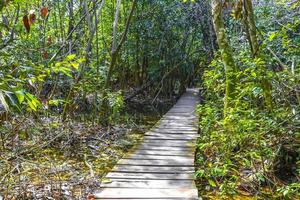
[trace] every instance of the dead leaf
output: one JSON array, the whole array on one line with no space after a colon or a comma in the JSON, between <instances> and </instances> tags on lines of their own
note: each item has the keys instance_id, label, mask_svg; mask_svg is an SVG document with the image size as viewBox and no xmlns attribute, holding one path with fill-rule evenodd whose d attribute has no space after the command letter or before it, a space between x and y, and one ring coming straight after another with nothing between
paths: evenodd
<instances>
[{"instance_id":1,"label":"dead leaf","mask_svg":"<svg viewBox=\"0 0 300 200\"><path fill-rule=\"evenodd\" d=\"M29 20L30 24L34 24L36 20L36 15L34 13L29 15Z\"/></svg>"},{"instance_id":2,"label":"dead leaf","mask_svg":"<svg viewBox=\"0 0 300 200\"><path fill-rule=\"evenodd\" d=\"M48 55L47 51L44 51L42 55L42 56L44 59L48 59L49 57L49 53Z\"/></svg>"},{"instance_id":3,"label":"dead leaf","mask_svg":"<svg viewBox=\"0 0 300 200\"><path fill-rule=\"evenodd\" d=\"M95 198L96 198L94 194L88 194L87 199L88 200L95 200Z\"/></svg>"},{"instance_id":4,"label":"dead leaf","mask_svg":"<svg viewBox=\"0 0 300 200\"><path fill-rule=\"evenodd\" d=\"M47 7L43 7L41 10L41 14L42 18L46 18L48 16L49 12L48 8Z\"/></svg>"},{"instance_id":5,"label":"dead leaf","mask_svg":"<svg viewBox=\"0 0 300 200\"><path fill-rule=\"evenodd\" d=\"M31 32L30 31L30 26L29 22L28 15L25 15L23 18L23 22L24 26L26 29L27 33Z\"/></svg>"}]
</instances>

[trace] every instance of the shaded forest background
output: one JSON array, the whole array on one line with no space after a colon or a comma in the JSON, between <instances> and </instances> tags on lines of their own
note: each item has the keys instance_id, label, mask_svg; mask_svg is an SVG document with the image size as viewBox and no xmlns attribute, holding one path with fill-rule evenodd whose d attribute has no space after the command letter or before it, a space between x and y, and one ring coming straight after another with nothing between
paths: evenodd
<instances>
[{"instance_id":1,"label":"shaded forest background","mask_svg":"<svg viewBox=\"0 0 300 200\"><path fill-rule=\"evenodd\" d=\"M300 191L299 145L300 65L300 2L293 0L231 0L197 0L191 1L183 0L86 0L35 0L31 1L17 0L0 0L0 80L1 123L0 158L0 196L9 199L30 199L48 197L56 199L83 199L103 182L103 176L119 158L142 139L144 131L164 113L188 87L200 87L202 101L198 108L201 138L197 141L196 178L201 196L214 199L218 197L230 198L238 194L263 198L298 199Z\"/></svg>"}]
</instances>

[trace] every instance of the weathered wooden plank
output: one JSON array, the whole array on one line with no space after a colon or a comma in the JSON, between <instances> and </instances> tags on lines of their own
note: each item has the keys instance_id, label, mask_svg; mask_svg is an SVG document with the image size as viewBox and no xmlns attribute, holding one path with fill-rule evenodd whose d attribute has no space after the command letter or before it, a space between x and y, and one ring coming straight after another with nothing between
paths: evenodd
<instances>
[{"instance_id":1,"label":"weathered wooden plank","mask_svg":"<svg viewBox=\"0 0 300 200\"><path fill-rule=\"evenodd\" d=\"M134 152L136 153L134 154L139 155L156 155L175 156L181 156L190 157L194 157L194 155L192 151L190 150L166 150L168 151L162 150L155 150L147 149L149 150L141 149L140 149Z\"/></svg>"},{"instance_id":2,"label":"weathered wooden plank","mask_svg":"<svg viewBox=\"0 0 300 200\"><path fill-rule=\"evenodd\" d=\"M195 122L185 121L179 121L175 119L164 119L157 124L158 126L161 125L167 125L171 126L170 125L172 126L176 124L178 126L191 126L196 127L196 126Z\"/></svg>"},{"instance_id":3,"label":"weathered wooden plank","mask_svg":"<svg viewBox=\"0 0 300 200\"><path fill-rule=\"evenodd\" d=\"M190 133L180 133L176 132L178 133L162 132L150 131L144 134L147 138L147 136L156 137L156 136L158 137L162 136L170 138L194 138L194 139L198 137L199 136L196 132Z\"/></svg>"},{"instance_id":4,"label":"weathered wooden plank","mask_svg":"<svg viewBox=\"0 0 300 200\"><path fill-rule=\"evenodd\" d=\"M184 161L179 159L165 160L144 160L138 159L140 160L132 159L123 159L118 163L123 164L134 165L157 166L193 166L194 163L192 162L182 162Z\"/></svg>"},{"instance_id":5,"label":"weathered wooden plank","mask_svg":"<svg viewBox=\"0 0 300 200\"><path fill-rule=\"evenodd\" d=\"M164 129L173 130L171 129L179 130L177 129L182 130L188 130L186 131L192 130L196 130L198 129L194 126L177 126L173 125L175 126L160 125L156 127L153 128L160 129Z\"/></svg>"},{"instance_id":6,"label":"weathered wooden plank","mask_svg":"<svg viewBox=\"0 0 300 200\"><path fill-rule=\"evenodd\" d=\"M137 198L135 199L142 198L169 198L197 198L197 190L195 189L186 188L166 189L148 189L128 188L106 188L104 189L99 191L99 193L95 193L95 197L99 199L112 198L120 199L124 198L131 199Z\"/></svg>"},{"instance_id":7,"label":"weathered wooden plank","mask_svg":"<svg viewBox=\"0 0 300 200\"><path fill-rule=\"evenodd\" d=\"M120 172L154 172L152 173L160 172L160 173L173 171L176 172L190 172L194 171L194 167L192 166L154 166L128 165L117 164L113 170L111 171Z\"/></svg>"},{"instance_id":8,"label":"weathered wooden plank","mask_svg":"<svg viewBox=\"0 0 300 200\"><path fill-rule=\"evenodd\" d=\"M162 130L154 129L151 130L145 134L150 133L155 133L170 134L174 134L189 135L198 135L198 132L195 130L190 131L178 130L169 130L163 129L165 130L161 129Z\"/></svg>"},{"instance_id":9,"label":"weathered wooden plank","mask_svg":"<svg viewBox=\"0 0 300 200\"><path fill-rule=\"evenodd\" d=\"M161 121L157 124L161 125L165 125L174 126L172 125L177 124L177 126L190 126L197 127L194 125L197 125L193 122L185 121L179 121L176 119L165 119Z\"/></svg>"},{"instance_id":10,"label":"weathered wooden plank","mask_svg":"<svg viewBox=\"0 0 300 200\"><path fill-rule=\"evenodd\" d=\"M127 155L123 158L129 159L142 160L179 160L183 162L193 162L193 158L192 156L182 155L177 156L173 155L159 155L143 154L144 155L136 154L136 153L131 155Z\"/></svg>"},{"instance_id":11,"label":"weathered wooden plank","mask_svg":"<svg viewBox=\"0 0 300 200\"><path fill-rule=\"evenodd\" d=\"M152 133L168 134L179 134L185 136L185 135L189 136L192 135L199 136L198 132L195 130L187 130L171 129L164 129L156 130L158 129L153 129L148 132L144 134L146 135Z\"/></svg>"},{"instance_id":12,"label":"weathered wooden plank","mask_svg":"<svg viewBox=\"0 0 300 200\"><path fill-rule=\"evenodd\" d=\"M170 135L160 134L155 134L157 135L151 134L153 135L149 134L146 134L145 137L145 139L153 139L151 140L159 139L164 140L162 139L169 140L179 140L188 141L195 140L197 137L197 135L174 135L168 134Z\"/></svg>"},{"instance_id":13,"label":"weathered wooden plank","mask_svg":"<svg viewBox=\"0 0 300 200\"><path fill-rule=\"evenodd\" d=\"M175 150L182 151L190 151L194 149L193 147L189 146L157 146L157 145L155 146L147 144L143 144L141 145L136 149L145 150L154 150L171 151Z\"/></svg>"},{"instance_id":14,"label":"weathered wooden plank","mask_svg":"<svg viewBox=\"0 0 300 200\"><path fill-rule=\"evenodd\" d=\"M166 116L160 119L157 123L164 121L172 121L170 122L175 121L182 122L191 123L195 123L192 121L190 121L196 119L196 116L183 117L179 116L175 116L169 115L171 116Z\"/></svg>"},{"instance_id":15,"label":"weathered wooden plank","mask_svg":"<svg viewBox=\"0 0 300 200\"><path fill-rule=\"evenodd\" d=\"M177 127L173 126L159 126L161 125L153 127L153 129L164 129L173 130L171 129L180 130L184 130L188 131L193 130L191 131L196 130L198 129L194 126L175 126Z\"/></svg>"},{"instance_id":16,"label":"weathered wooden plank","mask_svg":"<svg viewBox=\"0 0 300 200\"><path fill-rule=\"evenodd\" d=\"M188 148L189 147L193 147L194 145L195 144L191 142L189 143L185 141L181 142L182 141L169 141L159 140L161 141L155 140L145 140L144 145L153 146L161 147L162 145L162 144L166 147L184 147Z\"/></svg>"},{"instance_id":17,"label":"weathered wooden plank","mask_svg":"<svg viewBox=\"0 0 300 200\"><path fill-rule=\"evenodd\" d=\"M111 172L106 175L106 178L111 179L124 179L128 180L129 179L148 180L193 180L194 178L193 173L184 172L176 173L177 172L171 173L150 173L142 172L144 173L128 172Z\"/></svg>"},{"instance_id":18,"label":"weathered wooden plank","mask_svg":"<svg viewBox=\"0 0 300 200\"><path fill-rule=\"evenodd\" d=\"M165 142L164 147L170 148L174 147L181 148L179 147L186 148L190 148L196 146L192 144L185 144L187 143L182 144L170 143L166 143ZM145 145L147 147L161 147L161 145L163 145L158 142L146 142L142 145L144 146Z\"/></svg>"},{"instance_id":19,"label":"weathered wooden plank","mask_svg":"<svg viewBox=\"0 0 300 200\"><path fill-rule=\"evenodd\" d=\"M160 121L157 125L159 126L160 125L172 127L174 125L182 127L195 127L195 123L194 122L180 121L179 121L175 119L167 119Z\"/></svg>"},{"instance_id":20,"label":"weathered wooden plank","mask_svg":"<svg viewBox=\"0 0 300 200\"><path fill-rule=\"evenodd\" d=\"M177 118L179 120L183 118L187 118L194 119L195 121L196 117L194 113L186 113L174 112L172 113L168 113L163 116L163 118L170 118L175 119Z\"/></svg>"},{"instance_id":21,"label":"weathered wooden plank","mask_svg":"<svg viewBox=\"0 0 300 200\"><path fill-rule=\"evenodd\" d=\"M141 188L156 189L156 188L160 189L185 188L191 188L195 187L193 182L189 180L136 180L128 179L130 180L118 179L110 179L103 183L101 184L101 188Z\"/></svg>"},{"instance_id":22,"label":"weathered wooden plank","mask_svg":"<svg viewBox=\"0 0 300 200\"><path fill-rule=\"evenodd\" d=\"M159 142L157 143L163 142L173 144L183 144L194 143L195 141L194 139L190 139L186 138L182 139L167 138L151 137L145 137L144 140L145 143L150 142L150 143L154 143Z\"/></svg>"}]
</instances>

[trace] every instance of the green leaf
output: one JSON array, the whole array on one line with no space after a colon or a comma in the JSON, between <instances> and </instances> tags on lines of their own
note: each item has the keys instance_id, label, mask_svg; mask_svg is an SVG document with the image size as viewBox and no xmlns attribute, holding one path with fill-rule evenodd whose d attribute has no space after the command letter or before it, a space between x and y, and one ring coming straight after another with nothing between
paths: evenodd
<instances>
[{"instance_id":1,"label":"green leaf","mask_svg":"<svg viewBox=\"0 0 300 200\"><path fill-rule=\"evenodd\" d=\"M16 96L18 100L19 104L23 104L21 103L23 102L25 98L25 94L24 91L18 90L20 91L15 91L14 93Z\"/></svg>"},{"instance_id":2,"label":"green leaf","mask_svg":"<svg viewBox=\"0 0 300 200\"><path fill-rule=\"evenodd\" d=\"M51 100L47 103L49 103L49 105L53 105L58 106L60 101L61 100Z\"/></svg>"},{"instance_id":3,"label":"green leaf","mask_svg":"<svg viewBox=\"0 0 300 200\"><path fill-rule=\"evenodd\" d=\"M73 62L71 64L73 68L75 68L77 71L79 67L79 63Z\"/></svg>"},{"instance_id":4,"label":"green leaf","mask_svg":"<svg viewBox=\"0 0 300 200\"><path fill-rule=\"evenodd\" d=\"M205 171L202 169L198 170L196 173L196 177L200 178L204 177Z\"/></svg>"},{"instance_id":5,"label":"green leaf","mask_svg":"<svg viewBox=\"0 0 300 200\"><path fill-rule=\"evenodd\" d=\"M40 103L37 99L36 97L31 94L27 92L24 94L26 94L25 98L26 98L28 106L32 109L32 110L37 111L37 109L40 104Z\"/></svg>"},{"instance_id":6,"label":"green leaf","mask_svg":"<svg viewBox=\"0 0 300 200\"><path fill-rule=\"evenodd\" d=\"M18 103L16 97L12 94L14 93L8 92L10 93L6 93L6 95L9 99L12 106L18 107Z\"/></svg>"},{"instance_id":7,"label":"green leaf","mask_svg":"<svg viewBox=\"0 0 300 200\"><path fill-rule=\"evenodd\" d=\"M289 191L290 190L284 190L283 195L286 196L288 195Z\"/></svg>"},{"instance_id":8,"label":"green leaf","mask_svg":"<svg viewBox=\"0 0 300 200\"><path fill-rule=\"evenodd\" d=\"M0 91L0 101L6 111L9 111L9 106L5 98L5 96L3 92L4 91Z\"/></svg>"},{"instance_id":9,"label":"green leaf","mask_svg":"<svg viewBox=\"0 0 300 200\"><path fill-rule=\"evenodd\" d=\"M215 182L211 179L208 179L209 184L213 187L216 187L217 186Z\"/></svg>"},{"instance_id":10,"label":"green leaf","mask_svg":"<svg viewBox=\"0 0 300 200\"><path fill-rule=\"evenodd\" d=\"M269 39L268 37L269 41L271 41L277 36L277 32L272 32L269 37Z\"/></svg>"},{"instance_id":11,"label":"green leaf","mask_svg":"<svg viewBox=\"0 0 300 200\"><path fill-rule=\"evenodd\" d=\"M77 56L75 54L71 54L67 56L65 60L68 61L74 60L73 59Z\"/></svg>"}]
</instances>

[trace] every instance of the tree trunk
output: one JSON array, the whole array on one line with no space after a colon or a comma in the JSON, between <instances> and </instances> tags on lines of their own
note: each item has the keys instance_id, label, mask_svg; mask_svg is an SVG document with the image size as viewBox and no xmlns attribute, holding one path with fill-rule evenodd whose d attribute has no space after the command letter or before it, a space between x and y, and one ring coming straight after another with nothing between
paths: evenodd
<instances>
[{"instance_id":1,"label":"tree trunk","mask_svg":"<svg viewBox=\"0 0 300 200\"><path fill-rule=\"evenodd\" d=\"M70 2L68 2L69 10L69 20L68 35L70 34L71 35L68 41L69 46L68 51L69 54L72 54L73 45L72 42L72 32L71 32L74 28L74 16L73 11L74 5L73 0L70 0Z\"/></svg>"},{"instance_id":2,"label":"tree trunk","mask_svg":"<svg viewBox=\"0 0 300 200\"><path fill-rule=\"evenodd\" d=\"M125 29L122 35L120 42L117 45L117 32L119 19L119 15L121 4L121 0L118 0L117 3L115 17L113 28L113 37L111 53L111 61L109 66L108 73L105 84L105 87L102 98L103 101L102 106L102 111L101 113L104 125L108 125L108 124L109 103L107 98L108 92L111 88L111 83L110 83L113 72L114 69L117 61L118 55L126 39L129 28L130 23L137 3L137 0L133 0L132 7L130 13L128 17L125 25Z\"/></svg>"},{"instance_id":3,"label":"tree trunk","mask_svg":"<svg viewBox=\"0 0 300 200\"><path fill-rule=\"evenodd\" d=\"M129 28L130 23L137 3L137 0L133 0L132 7L129 15L126 22L125 29L122 35L122 37L118 45L117 42L117 32L119 15L121 0L118 0L116 10L114 25L113 33L113 37L111 55L111 60L109 68L108 73L106 80L105 87L106 89L110 87L110 82L114 68L116 64L118 55L123 45L126 40L127 35Z\"/></svg>"},{"instance_id":4,"label":"tree trunk","mask_svg":"<svg viewBox=\"0 0 300 200\"><path fill-rule=\"evenodd\" d=\"M259 44L257 39L256 26L254 18L253 6L251 0L244 0L244 5L245 23L246 31L247 33L250 46L251 47L252 57L255 58L263 60L262 56L261 55ZM272 90L271 85L266 76L267 73L266 68L264 65L260 65L258 71L259 71L261 87L262 87L266 106L269 111L273 111L272 96Z\"/></svg>"},{"instance_id":5,"label":"tree trunk","mask_svg":"<svg viewBox=\"0 0 300 200\"><path fill-rule=\"evenodd\" d=\"M213 0L212 3L212 8L213 22L217 38L218 45L221 52L222 59L225 67L226 85L225 92L224 113L224 119L227 115L228 111L232 108L233 108L233 100L235 99L236 93L236 73L237 69L234 61L232 49L230 45L227 37L225 28L224 23L222 17L222 0Z\"/></svg>"}]
</instances>

